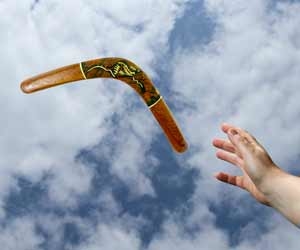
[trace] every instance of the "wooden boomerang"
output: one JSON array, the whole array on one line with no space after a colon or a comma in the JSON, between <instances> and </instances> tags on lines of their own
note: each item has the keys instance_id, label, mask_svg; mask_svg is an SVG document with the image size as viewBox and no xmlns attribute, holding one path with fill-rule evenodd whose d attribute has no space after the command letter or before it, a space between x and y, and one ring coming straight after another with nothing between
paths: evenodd
<instances>
[{"instance_id":1,"label":"wooden boomerang","mask_svg":"<svg viewBox=\"0 0 300 250\"><path fill-rule=\"evenodd\" d=\"M101 59L96 59L67 66L35 76L26 80L21 83L21 89L26 93L30 93L70 82L94 78L112 78L120 80L126 83L134 89L143 99L151 111L163 130L169 141L175 150L180 153L184 152L187 148L187 144L169 108L148 76L137 66L133 63L125 59L119 58L105 58Z\"/></svg>"}]
</instances>

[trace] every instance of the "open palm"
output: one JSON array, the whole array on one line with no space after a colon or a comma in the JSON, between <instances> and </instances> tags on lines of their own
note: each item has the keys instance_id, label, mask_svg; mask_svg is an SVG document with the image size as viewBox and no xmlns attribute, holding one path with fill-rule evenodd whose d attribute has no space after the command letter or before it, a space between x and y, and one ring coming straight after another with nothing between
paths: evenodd
<instances>
[{"instance_id":1,"label":"open palm","mask_svg":"<svg viewBox=\"0 0 300 250\"><path fill-rule=\"evenodd\" d=\"M259 178L263 171L263 168L259 168L260 162L252 162L256 160L254 158L254 150L248 150L249 152L241 150L240 145L234 145L236 144L233 140L231 135L228 135L229 140L220 139L218 138L213 140L213 145L219 149L215 155L220 159L226 161L240 168L243 174L240 176L231 175L227 173L222 172L215 174L216 178L221 181L238 187L243 189L249 192L256 200L265 205L269 205L268 201L264 194L260 191L255 183ZM244 134L246 143L250 143L257 144L260 150L262 148L251 135L244 131L240 132ZM229 134L230 130L237 128L227 124L223 124L221 128L225 134ZM264 158L259 160L268 161L268 164L273 164L270 158L266 152L262 152L265 156L257 158Z\"/></svg>"}]
</instances>

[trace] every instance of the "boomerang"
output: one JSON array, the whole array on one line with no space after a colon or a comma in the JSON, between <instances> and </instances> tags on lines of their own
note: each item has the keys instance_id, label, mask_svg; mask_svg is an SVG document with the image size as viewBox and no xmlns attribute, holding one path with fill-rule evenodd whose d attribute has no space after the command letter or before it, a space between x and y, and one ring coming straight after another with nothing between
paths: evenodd
<instances>
[{"instance_id":1,"label":"boomerang","mask_svg":"<svg viewBox=\"0 0 300 250\"><path fill-rule=\"evenodd\" d=\"M139 94L147 105L161 127L174 150L180 153L184 152L187 148L187 144L181 131L166 103L150 79L139 67L129 60L121 58L103 58L83 62L59 68L33 77L26 80L21 83L21 90L26 93L31 93L48 88L76 81L95 78L113 78L125 82Z\"/></svg>"}]
</instances>

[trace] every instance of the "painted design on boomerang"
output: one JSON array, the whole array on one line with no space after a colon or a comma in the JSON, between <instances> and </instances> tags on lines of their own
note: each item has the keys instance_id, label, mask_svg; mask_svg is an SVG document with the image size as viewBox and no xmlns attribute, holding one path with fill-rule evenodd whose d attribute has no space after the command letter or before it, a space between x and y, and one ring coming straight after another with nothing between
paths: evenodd
<instances>
[{"instance_id":1,"label":"painted design on boomerang","mask_svg":"<svg viewBox=\"0 0 300 250\"><path fill-rule=\"evenodd\" d=\"M100 70L98 69L103 70L110 73L113 78L124 77L131 77L133 81L134 82L140 87L140 91L143 93L145 92L145 88L143 83L142 83L138 80L135 79L135 75L141 72L140 70L135 68L132 66L126 64L126 62L118 62L114 65L113 65L111 69L106 68L102 65L101 64L93 66L89 68L86 67L85 63L81 63L81 66L83 73L84 76L87 80L87 76L86 75L93 70ZM95 73L99 73L99 71L98 72Z\"/></svg>"},{"instance_id":2,"label":"painted design on boomerang","mask_svg":"<svg viewBox=\"0 0 300 250\"><path fill-rule=\"evenodd\" d=\"M80 80L96 78L111 78L123 81L133 88L143 99L158 122L164 132L170 143L177 152L184 152L187 148L187 144L182 133L173 116L172 113L156 88L148 76L136 65L131 61L121 58L102 58L83 62L67 66L50 71L25 80L21 84L21 89L26 93L31 93L48 88Z\"/></svg>"}]
</instances>

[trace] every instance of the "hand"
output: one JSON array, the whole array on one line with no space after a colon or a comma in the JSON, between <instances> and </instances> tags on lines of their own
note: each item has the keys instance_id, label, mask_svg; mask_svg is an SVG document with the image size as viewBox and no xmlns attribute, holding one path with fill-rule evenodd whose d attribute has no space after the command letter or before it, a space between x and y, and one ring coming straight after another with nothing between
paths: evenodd
<instances>
[{"instance_id":1,"label":"hand","mask_svg":"<svg viewBox=\"0 0 300 250\"><path fill-rule=\"evenodd\" d=\"M270 205L266 195L262 192L264 183L268 179L267 176L276 169L279 169L273 162L266 150L262 147L252 135L240 128L227 124L223 124L221 128L228 136L228 140L219 139L219 138L213 140L213 145L220 150L216 151L216 156L220 159L228 162L240 168L243 174L240 176L235 176L225 173L220 172L215 175L216 179L221 181L241 188L249 192L256 200L265 205Z\"/></svg>"}]
</instances>

